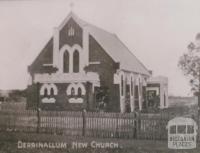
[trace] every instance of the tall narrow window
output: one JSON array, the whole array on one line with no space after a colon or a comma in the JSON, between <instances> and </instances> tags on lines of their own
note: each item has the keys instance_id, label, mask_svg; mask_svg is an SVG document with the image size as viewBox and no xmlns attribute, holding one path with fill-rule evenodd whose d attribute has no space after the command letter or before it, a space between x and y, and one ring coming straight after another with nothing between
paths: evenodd
<instances>
[{"instance_id":1,"label":"tall narrow window","mask_svg":"<svg viewBox=\"0 0 200 153\"><path fill-rule=\"evenodd\" d=\"M79 71L79 53L76 49L75 52L73 54L73 71L74 73L78 73Z\"/></svg>"},{"instance_id":2,"label":"tall narrow window","mask_svg":"<svg viewBox=\"0 0 200 153\"><path fill-rule=\"evenodd\" d=\"M44 96L45 98L48 94L48 89L46 87L44 90Z\"/></svg>"},{"instance_id":3,"label":"tall narrow window","mask_svg":"<svg viewBox=\"0 0 200 153\"><path fill-rule=\"evenodd\" d=\"M135 85L135 90L134 88L135 94L134 92L135 99L138 99L139 97L139 90L138 92L139 88L138 90L138 85Z\"/></svg>"},{"instance_id":4,"label":"tall narrow window","mask_svg":"<svg viewBox=\"0 0 200 153\"><path fill-rule=\"evenodd\" d=\"M78 97L81 97L82 93L80 86L78 89Z\"/></svg>"},{"instance_id":5,"label":"tall narrow window","mask_svg":"<svg viewBox=\"0 0 200 153\"><path fill-rule=\"evenodd\" d=\"M164 92L164 108L166 105L166 96Z\"/></svg>"},{"instance_id":6,"label":"tall narrow window","mask_svg":"<svg viewBox=\"0 0 200 153\"><path fill-rule=\"evenodd\" d=\"M123 76L121 76L121 96L125 95L124 94L124 83Z\"/></svg>"},{"instance_id":7,"label":"tall narrow window","mask_svg":"<svg viewBox=\"0 0 200 153\"><path fill-rule=\"evenodd\" d=\"M135 85L134 89L134 93L135 101L134 99L135 110L138 110L139 108L139 90L138 85Z\"/></svg>"},{"instance_id":8,"label":"tall narrow window","mask_svg":"<svg viewBox=\"0 0 200 153\"><path fill-rule=\"evenodd\" d=\"M54 89L52 87L50 90L50 95L53 96L54 96Z\"/></svg>"},{"instance_id":9,"label":"tall narrow window","mask_svg":"<svg viewBox=\"0 0 200 153\"><path fill-rule=\"evenodd\" d=\"M131 96L133 96L133 80L131 76Z\"/></svg>"},{"instance_id":10,"label":"tall narrow window","mask_svg":"<svg viewBox=\"0 0 200 153\"><path fill-rule=\"evenodd\" d=\"M142 86L142 99L143 97L142 102L142 107L145 109L147 106L146 93L146 86Z\"/></svg>"},{"instance_id":11,"label":"tall narrow window","mask_svg":"<svg viewBox=\"0 0 200 153\"><path fill-rule=\"evenodd\" d=\"M124 88L125 92L124 90L125 93L125 97L126 96L131 93L128 93L127 88L127 77L125 77L124 85L125 83Z\"/></svg>"},{"instance_id":12,"label":"tall narrow window","mask_svg":"<svg viewBox=\"0 0 200 153\"><path fill-rule=\"evenodd\" d=\"M71 91L71 95L74 96L75 94L75 90L72 86Z\"/></svg>"},{"instance_id":13,"label":"tall narrow window","mask_svg":"<svg viewBox=\"0 0 200 153\"><path fill-rule=\"evenodd\" d=\"M64 73L68 73L69 71L69 55L68 51L66 51L64 52L63 61L63 71Z\"/></svg>"}]
</instances>

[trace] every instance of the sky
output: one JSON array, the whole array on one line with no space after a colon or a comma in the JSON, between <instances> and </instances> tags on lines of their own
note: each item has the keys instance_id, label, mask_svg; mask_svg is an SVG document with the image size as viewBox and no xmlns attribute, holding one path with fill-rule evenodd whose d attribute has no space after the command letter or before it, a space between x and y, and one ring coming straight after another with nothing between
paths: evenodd
<instances>
[{"instance_id":1,"label":"sky","mask_svg":"<svg viewBox=\"0 0 200 153\"><path fill-rule=\"evenodd\" d=\"M65 18L71 10L82 19L105 30L116 34L147 68L153 71L154 76L160 75L168 77L169 81L169 94L177 96L186 96L191 95L190 87L187 79L180 70L177 65L180 56L187 51L187 45L194 40L196 34L200 32L200 0L112 0L7 0L1 0L0 3L0 89L23 89L27 86L29 78L27 67L30 65L53 34L53 28L59 25ZM73 3L73 7L70 7L70 3Z\"/></svg>"}]
</instances>

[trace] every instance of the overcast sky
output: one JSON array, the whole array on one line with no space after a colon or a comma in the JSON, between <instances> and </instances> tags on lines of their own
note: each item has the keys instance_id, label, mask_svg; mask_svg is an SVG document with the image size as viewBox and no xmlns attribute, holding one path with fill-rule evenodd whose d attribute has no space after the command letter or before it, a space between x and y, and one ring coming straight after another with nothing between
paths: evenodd
<instances>
[{"instance_id":1,"label":"overcast sky","mask_svg":"<svg viewBox=\"0 0 200 153\"><path fill-rule=\"evenodd\" d=\"M187 52L187 45L194 40L195 36L200 30L200 0L69 0L9 0L7 1L0 1L0 89L24 89L27 85L28 79L27 66L30 65L52 35L53 31L53 27L58 26L68 14L70 11L70 3L74 2L73 12L86 21L113 33L117 34L118 36L126 45L144 64L147 68L153 70L154 75L163 75L169 77L169 94L187 96L190 92L190 88L187 80L177 66L179 57L185 52Z\"/></svg>"}]
</instances>

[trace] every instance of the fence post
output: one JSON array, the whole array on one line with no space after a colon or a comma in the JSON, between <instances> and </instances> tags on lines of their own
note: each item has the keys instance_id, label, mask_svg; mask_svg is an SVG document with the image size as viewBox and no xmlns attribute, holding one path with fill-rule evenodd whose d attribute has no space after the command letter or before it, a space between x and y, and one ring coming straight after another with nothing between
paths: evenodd
<instances>
[{"instance_id":1,"label":"fence post","mask_svg":"<svg viewBox=\"0 0 200 153\"><path fill-rule=\"evenodd\" d=\"M120 137L118 124L119 124L119 117L120 113L116 113L118 114L115 114L117 119L116 124L116 130L115 134L116 138L119 138Z\"/></svg>"},{"instance_id":2,"label":"fence post","mask_svg":"<svg viewBox=\"0 0 200 153\"><path fill-rule=\"evenodd\" d=\"M134 112L134 125L133 129L134 127L133 132L133 138L136 138L137 140L137 114L138 113Z\"/></svg>"},{"instance_id":3,"label":"fence post","mask_svg":"<svg viewBox=\"0 0 200 153\"><path fill-rule=\"evenodd\" d=\"M137 127L136 131L137 135L136 133L136 137L138 140L140 136L141 124L141 113L139 112L137 113L136 111L137 115L136 118L137 116L137 122L136 126L137 124L136 129Z\"/></svg>"},{"instance_id":4,"label":"fence post","mask_svg":"<svg viewBox=\"0 0 200 153\"><path fill-rule=\"evenodd\" d=\"M40 129L40 108L37 108L37 133L39 133Z\"/></svg>"},{"instance_id":5,"label":"fence post","mask_svg":"<svg viewBox=\"0 0 200 153\"><path fill-rule=\"evenodd\" d=\"M82 114L83 122L82 135L83 136L85 136L86 126L86 111L87 110L83 109Z\"/></svg>"}]
</instances>

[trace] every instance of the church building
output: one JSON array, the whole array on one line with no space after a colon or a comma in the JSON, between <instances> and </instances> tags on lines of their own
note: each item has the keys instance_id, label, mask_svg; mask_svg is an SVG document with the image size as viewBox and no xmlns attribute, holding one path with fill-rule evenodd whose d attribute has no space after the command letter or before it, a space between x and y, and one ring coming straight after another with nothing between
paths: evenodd
<instances>
[{"instance_id":1,"label":"church building","mask_svg":"<svg viewBox=\"0 0 200 153\"><path fill-rule=\"evenodd\" d=\"M141 110L147 108L146 93L147 79L151 76L148 70L120 40L116 35L86 22L81 19L71 12L59 26L55 28L53 35L30 66L27 68L31 77L31 81L28 87L27 106L29 109L38 107L44 110L61 110L80 111L84 109L88 111L121 112L132 112L135 110Z\"/></svg>"}]
</instances>

